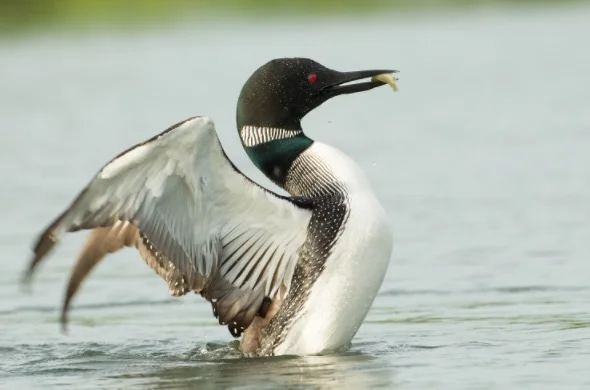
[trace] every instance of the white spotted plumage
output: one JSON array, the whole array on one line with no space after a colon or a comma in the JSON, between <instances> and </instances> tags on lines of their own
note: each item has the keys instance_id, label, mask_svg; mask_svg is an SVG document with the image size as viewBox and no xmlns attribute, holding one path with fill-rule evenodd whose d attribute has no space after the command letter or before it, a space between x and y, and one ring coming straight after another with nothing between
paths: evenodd
<instances>
[{"instance_id":1,"label":"white spotted plumage","mask_svg":"<svg viewBox=\"0 0 590 390\"><path fill-rule=\"evenodd\" d=\"M296 316L283 342L276 347L275 354L290 354L303 355L335 350L349 343L356 333L373 302L381 285L390 261L393 240L386 214L373 192L363 173L354 161L338 150L322 143L315 143L298 158L312 163L339 188L345 197L348 211L344 225L339 226L328 223L332 218L333 211L327 207L325 229L339 228L339 237L331 248L321 273L313 284L309 286L309 295L302 309ZM304 180L295 175L292 180Z\"/></svg>"}]
</instances>

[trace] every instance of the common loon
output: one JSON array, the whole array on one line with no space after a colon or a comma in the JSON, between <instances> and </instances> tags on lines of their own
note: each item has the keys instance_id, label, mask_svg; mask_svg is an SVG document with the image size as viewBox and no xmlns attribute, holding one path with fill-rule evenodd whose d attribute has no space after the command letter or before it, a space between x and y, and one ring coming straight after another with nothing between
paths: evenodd
<instances>
[{"instance_id":1,"label":"common loon","mask_svg":"<svg viewBox=\"0 0 590 390\"><path fill-rule=\"evenodd\" d=\"M301 355L324 353L347 347L362 323L382 283L392 252L392 235L386 215L360 168L347 156L334 148L308 138L302 130L301 121L310 111L335 96L365 91L388 83L395 87L391 70L338 72L306 58L283 58L270 61L255 71L243 86L237 104L237 127L243 146L252 162L272 181L291 195L282 196L260 186L241 173L228 158L220 143L212 120L206 117L193 117L172 126L160 134L121 153L102 168L65 211L54 220L38 239L24 281L29 282L35 269L66 232L92 230L73 268L62 307L62 326L66 326L69 306L80 285L95 265L108 254L126 247L135 247L145 262L166 282L173 297L197 292L211 303L215 317L236 337L243 336L239 347L246 356Z\"/></svg>"}]
</instances>

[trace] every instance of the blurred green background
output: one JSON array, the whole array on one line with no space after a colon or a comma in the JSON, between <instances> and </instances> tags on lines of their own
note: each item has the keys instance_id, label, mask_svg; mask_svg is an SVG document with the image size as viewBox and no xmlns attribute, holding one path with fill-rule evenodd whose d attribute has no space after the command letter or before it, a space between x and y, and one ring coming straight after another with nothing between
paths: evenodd
<instances>
[{"instance_id":1,"label":"blurred green background","mask_svg":"<svg viewBox=\"0 0 590 390\"><path fill-rule=\"evenodd\" d=\"M295 1L279 0L143 0L0 0L0 34L28 31L38 28L57 27L91 27L98 24L107 24L122 27L130 27L155 22L164 22L186 17L206 18L212 16L228 16L245 17L252 16L273 18L287 15L291 17L309 18L339 16L352 13L375 14L380 12L413 11L453 8L463 8L502 5L525 6L539 4L549 4L562 5L576 0L301 0Z\"/></svg>"}]
</instances>

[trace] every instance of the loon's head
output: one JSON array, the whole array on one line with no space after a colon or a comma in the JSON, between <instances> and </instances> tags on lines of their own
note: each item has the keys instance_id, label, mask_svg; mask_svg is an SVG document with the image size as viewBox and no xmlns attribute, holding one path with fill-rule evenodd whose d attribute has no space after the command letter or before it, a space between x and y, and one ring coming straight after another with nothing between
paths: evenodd
<instances>
[{"instance_id":1,"label":"loon's head","mask_svg":"<svg viewBox=\"0 0 590 390\"><path fill-rule=\"evenodd\" d=\"M339 95L366 91L385 84L385 82L371 79L375 76L398 72L394 70L372 70L345 72L341 72L330 69L310 59L304 58L282 58L272 60L259 68L252 74L243 87L239 96L237 110L237 120L238 130L247 125L279 128L293 130L300 129L300 122L305 115L329 99ZM351 82L367 79L356 83Z\"/></svg>"}]
</instances>

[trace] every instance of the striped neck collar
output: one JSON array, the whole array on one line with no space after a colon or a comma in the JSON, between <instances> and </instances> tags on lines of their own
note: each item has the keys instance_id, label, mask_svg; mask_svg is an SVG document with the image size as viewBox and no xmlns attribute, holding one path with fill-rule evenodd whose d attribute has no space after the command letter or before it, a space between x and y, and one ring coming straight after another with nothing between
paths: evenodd
<instances>
[{"instance_id":1,"label":"striped neck collar","mask_svg":"<svg viewBox=\"0 0 590 390\"><path fill-rule=\"evenodd\" d=\"M303 133L302 130L290 130L274 127L269 127L246 125L241 128L240 133L240 137L244 146L247 147L252 147L272 141L295 137Z\"/></svg>"}]
</instances>

